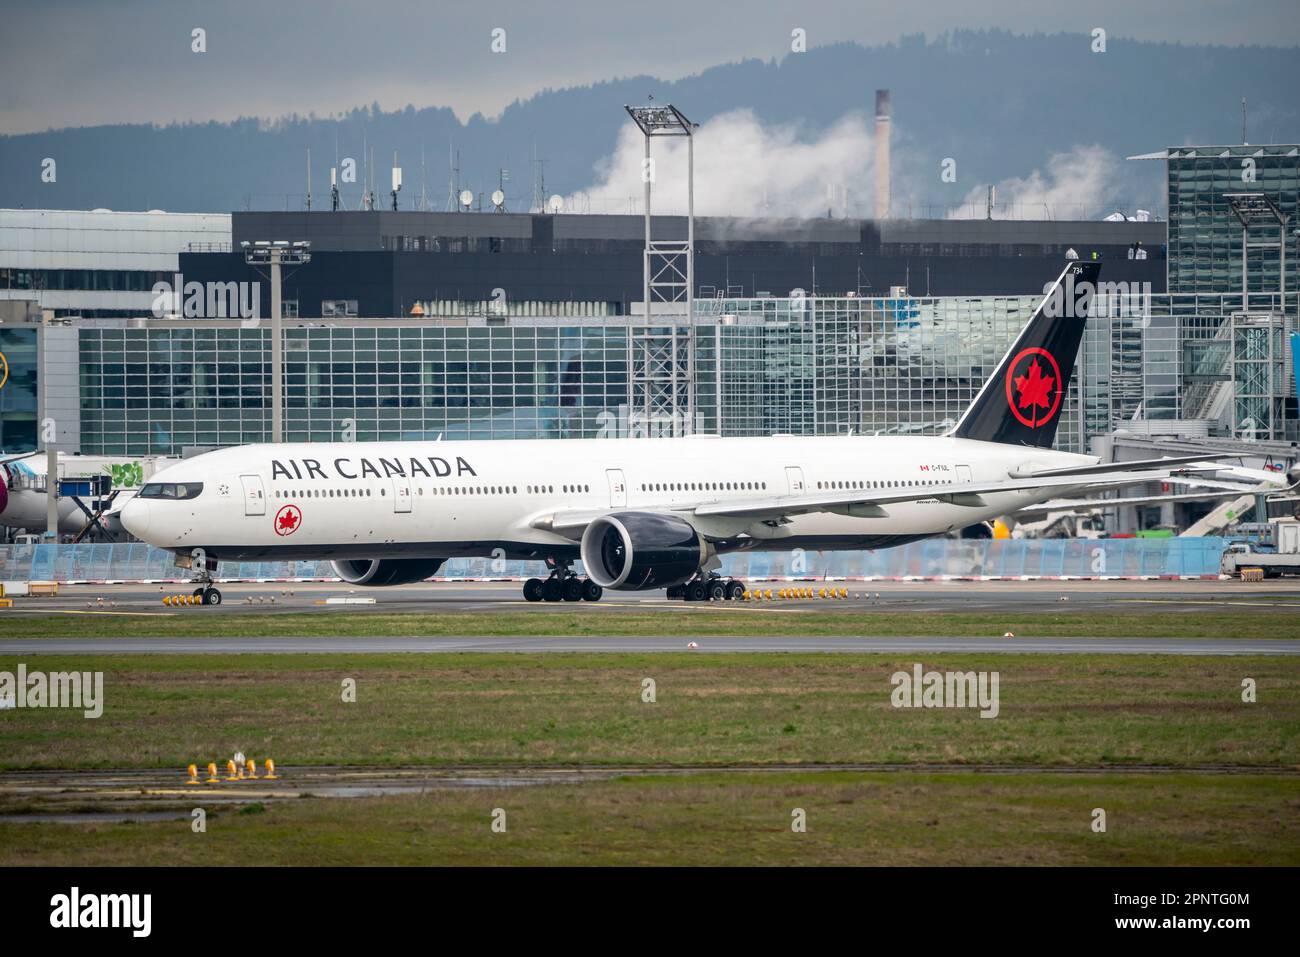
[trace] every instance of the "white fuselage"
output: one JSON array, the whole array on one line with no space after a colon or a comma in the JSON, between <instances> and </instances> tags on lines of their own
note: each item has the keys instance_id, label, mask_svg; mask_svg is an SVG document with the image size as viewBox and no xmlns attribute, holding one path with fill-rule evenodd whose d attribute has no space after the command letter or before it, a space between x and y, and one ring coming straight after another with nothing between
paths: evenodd
<instances>
[{"instance_id":1,"label":"white fuselage","mask_svg":"<svg viewBox=\"0 0 1300 957\"><path fill-rule=\"evenodd\" d=\"M153 483L202 483L202 491L176 500L136 497L122 510L123 525L139 538L180 553L202 547L210 558L361 559L480 556L573 558L579 543L549 528L547 518L566 514L645 510L678 512L722 551L740 549L883 547L972 525L1063 493L1061 487L985 493L973 505L932 498L888 504L879 515L861 517L823 512L795 515L786 522L770 524L735 516L695 517L690 510L704 504L814 495L834 490L933 488L937 496L961 491L962 486L1004 480L1014 469L1067 467L1096 459L1062 452L943 437L805 437L402 442L258 445L211 451L155 474Z\"/></svg>"}]
</instances>

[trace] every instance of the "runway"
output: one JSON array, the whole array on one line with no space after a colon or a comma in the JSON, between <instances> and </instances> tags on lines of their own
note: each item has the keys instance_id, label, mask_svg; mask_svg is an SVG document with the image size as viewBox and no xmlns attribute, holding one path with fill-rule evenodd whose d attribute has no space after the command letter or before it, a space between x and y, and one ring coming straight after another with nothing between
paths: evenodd
<instances>
[{"instance_id":1,"label":"runway","mask_svg":"<svg viewBox=\"0 0 1300 957\"><path fill-rule=\"evenodd\" d=\"M731 610L767 614L841 613L874 610L911 613L940 612L1034 612L1103 609L1110 615L1149 612L1176 613L1244 608L1300 611L1299 578L1260 582L1180 580L1051 581L775 582L754 583L776 596L782 588L845 589L849 598L807 598L749 602L688 603L667 599L661 591L624 593L607 591L599 603L526 603L515 582L434 582L388 588L366 588L337 583L220 583L224 604L214 607L169 608L161 600L168 595L188 595L193 589L177 584L63 585L54 598L16 598L15 606L0 613L13 619L30 615L93 615L208 616L304 612L351 615L381 613L486 613L527 611L538 616L579 611L594 615L671 610L690 616Z\"/></svg>"},{"instance_id":2,"label":"runway","mask_svg":"<svg viewBox=\"0 0 1300 957\"><path fill-rule=\"evenodd\" d=\"M784 653L883 653L1126 654L1194 656L1251 655L1300 656L1300 640L1057 637L1053 638L920 637L723 636L695 638L663 635L642 637L602 636L563 637L559 636L502 637L488 636L403 637L269 637L38 639L0 639L0 655L70 654L83 655L144 654L313 654L442 653L728 653L751 652Z\"/></svg>"}]
</instances>

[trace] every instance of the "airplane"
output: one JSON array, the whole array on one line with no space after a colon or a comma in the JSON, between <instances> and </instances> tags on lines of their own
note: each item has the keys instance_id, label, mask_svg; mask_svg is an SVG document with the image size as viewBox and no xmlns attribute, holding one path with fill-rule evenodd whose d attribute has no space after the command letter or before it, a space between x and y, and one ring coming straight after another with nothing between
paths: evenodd
<instances>
[{"instance_id":1,"label":"airplane","mask_svg":"<svg viewBox=\"0 0 1300 957\"><path fill-rule=\"evenodd\" d=\"M221 603L211 576L219 561L328 559L343 582L360 586L389 586L424 581L452 556L545 560L552 573L523 584L527 601L598 601L604 590L667 589L668 597L694 601L739 599L747 586L717 574L721 555L738 550L873 549L899 545L993 519L1057 496L1213 470L1212 455L1113 463L1051 449L1101 263L1069 261L1003 359L959 420L943 436L727 437L696 435L666 438L274 444L234 447L202 453L156 474L122 510L121 521L130 534L178 555L178 564L196 569L195 594L208 604ZM586 578L571 571L580 558Z\"/></svg>"},{"instance_id":2,"label":"airplane","mask_svg":"<svg viewBox=\"0 0 1300 957\"><path fill-rule=\"evenodd\" d=\"M38 451L0 457L0 527L16 532L29 531L43 534L47 528L47 498L48 460L45 452ZM135 457L84 455L58 452L57 476L63 480L109 476L110 493L117 493L96 518L97 524L111 532L121 531L117 521L122 506L156 470L179 460L156 456ZM65 496L58 499L58 530L60 535L75 535L86 528L89 519L72 497Z\"/></svg>"}]
</instances>

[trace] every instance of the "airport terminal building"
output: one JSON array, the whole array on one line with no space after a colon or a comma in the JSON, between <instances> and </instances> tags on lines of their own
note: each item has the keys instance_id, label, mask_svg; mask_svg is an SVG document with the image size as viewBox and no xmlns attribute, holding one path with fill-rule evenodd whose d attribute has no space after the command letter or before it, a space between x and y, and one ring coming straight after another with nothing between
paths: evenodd
<instances>
[{"instance_id":1,"label":"airport terminal building","mask_svg":"<svg viewBox=\"0 0 1300 957\"><path fill-rule=\"evenodd\" d=\"M509 439L671 434L693 414L693 430L727 435L810 434L937 434L953 422L974 396L1069 255L1103 260L1102 281L1059 432L1060 447L1087 452L1093 439L1116 431L1253 440L1282 451L1299 439L1294 369L1287 334L1297 330L1296 204L1300 173L1295 146L1169 149L1169 223L1127 222L888 221L821 220L793 223L698 220L695 316L645 311L641 304L643 221L638 217L401 213L232 214L229 243L209 236L185 241L175 266L186 283L256 283L261 315L269 314L269 282L235 250L254 238L310 241L312 262L285 272L285 439L295 441L437 438ZM78 314L10 294L0 333L10 378L0 390L0 438L9 452L34 439L37 416L57 421L59 448L97 454L162 454L269 439L270 335L267 322L141 311L137 316ZM1241 222L1228 193L1260 195L1243 257ZM1254 159L1257 177L1241 190L1241 159ZM1285 223L1265 222L1270 202Z\"/></svg>"}]
</instances>

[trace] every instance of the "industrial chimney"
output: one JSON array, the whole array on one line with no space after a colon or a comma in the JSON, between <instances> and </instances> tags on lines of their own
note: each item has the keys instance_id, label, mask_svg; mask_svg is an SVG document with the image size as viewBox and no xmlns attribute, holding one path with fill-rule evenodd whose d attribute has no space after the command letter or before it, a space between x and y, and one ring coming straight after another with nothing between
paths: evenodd
<instances>
[{"instance_id":1,"label":"industrial chimney","mask_svg":"<svg viewBox=\"0 0 1300 957\"><path fill-rule=\"evenodd\" d=\"M891 119L890 94L889 90L877 90L875 96L875 181L874 218L880 220L888 218L890 209L890 131Z\"/></svg>"}]
</instances>

